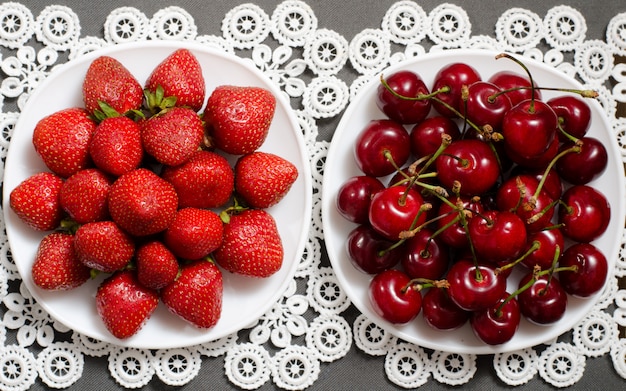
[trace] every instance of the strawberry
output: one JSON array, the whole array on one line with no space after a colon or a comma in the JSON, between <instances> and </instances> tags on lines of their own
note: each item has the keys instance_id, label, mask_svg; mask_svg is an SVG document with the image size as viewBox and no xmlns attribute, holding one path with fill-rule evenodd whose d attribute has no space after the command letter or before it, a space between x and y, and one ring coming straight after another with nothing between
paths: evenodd
<instances>
[{"instance_id":1,"label":"strawberry","mask_svg":"<svg viewBox=\"0 0 626 391\"><path fill-rule=\"evenodd\" d=\"M215 325L221 316L223 291L223 280L221 271L213 262L205 260L199 260L183 266L176 280L161 290L161 300L169 310L198 328L209 328Z\"/></svg>"},{"instance_id":2,"label":"strawberry","mask_svg":"<svg viewBox=\"0 0 626 391\"><path fill-rule=\"evenodd\" d=\"M73 235L62 232L52 232L44 237L39 244L31 270L33 282L39 287L48 290L69 290L77 287L85 283L90 277L90 269L78 260L73 247Z\"/></svg>"},{"instance_id":3,"label":"strawberry","mask_svg":"<svg viewBox=\"0 0 626 391\"><path fill-rule=\"evenodd\" d=\"M154 93L160 85L163 90L162 94L166 97L176 97L176 106L183 106L188 107L197 112L201 109L204 103L205 95L205 81L202 72L201 66L196 57L188 49L178 49L171 54L156 66L148 78L145 86L147 90Z\"/></svg>"},{"instance_id":4,"label":"strawberry","mask_svg":"<svg viewBox=\"0 0 626 391\"><path fill-rule=\"evenodd\" d=\"M10 207L22 221L32 228L39 231L45 231L52 230L58 227L63 217L63 212L59 200L59 194L64 181L58 176L49 172L43 172L32 175L23 181L11 191L9 201Z\"/></svg>"},{"instance_id":5,"label":"strawberry","mask_svg":"<svg viewBox=\"0 0 626 391\"><path fill-rule=\"evenodd\" d=\"M108 194L112 181L105 173L98 169L94 168L88 168L77 172L68 178L64 183L60 190L59 197L59 202L64 211L78 224L104 220L108 218Z\"/></svg>"},{"instance_id":6,"label":"strawberry","mask_svg":"<svg viewBox=\"0 0 626 391\"><path fill-rule=\"evenodd\" d=\"M163 238L165 244L177 257L190 260L194 260L202 258L206 256L220 246L222 241L223 225L219 215L211 210L187 207L179 210L174 220L165 232Z\"/></svg>"},{"instance_id":7,"label":"strawberry","mask_svg":"<svg viewBox=\"0 0 626 391\"><path fill-rule=\"evenodd\" d=\"M103 120L99 123L93 135L89 148L89 153L95 166L108 173L115 176L119 176L140 166L143 156L143 148L141 140L141 134L139 125L135 122L127 117L111 117Z\"/></svg>"},{"instance_id":8,"label":"strawberry","mask_svg":"<svg viewBox=\"0 0 626 391\"><path fill-rule=\"evenodd\" d=\"M226 158L214 152L203 150L199 150L193 154L187 162L175 167L165 167L162 172L161 177L171 183L177 191L179 198L179 208L192 207L209 209L222 206L229 200L234 190L234 172Z\"/></svg>"},{"instance_id":9,"label":"strawberry","mask_svg":"<svg viewBox=\"0 0 626 391\"><path fill-rule=\"evenodd\" d=\"M163 111L141 122L141 138L145 152L152 156L159 162L165 165L174 166L181 164L188 160L200 147L204 139L204 128L201 120L197 113L188 108L180 107L175 107Z\"/></svg>"},{"instance_id":10,"label":"strawberry","mask_svg":"<svg viewBox=\"0 0 626 391\"><path fill-rule=\"evenodd\" d=\"M113 274L102 282L96 293L96 309L107 330L117 338L124 339L131 337L139 331L151 316L158 304L159 298L156 291L143 287L138 281L134 271L124 270Z\"/></svg>"},{"instance_id":11,"label":"strawberry","mask_svg":"<svg viewBox=\"0 0 626 391\"><path fill-rule=\"evenodd\" d=\"M178 197L172 185L150 170L143 168L139 168L121 176L112 184L109 194L109 212L112 218L122 229L135 236L144 236L154 234L165 230L175 218L178 205Z\"/></svg>"},{"instance_id":12,"label":"strawberry","mask_svg":"<svg viewBox=\"0 0 626 391\"><path fill-rule=\"evenodd\" d=\"M74 236L74 249L80 262L93 269L104 272L110 273L122 269L128 265L134 255L135 249L135 244L132 238L118 227L113 221L99 221L81 225L77 230Z\"/></svg>"},{"instance_id":13,"label":"strawberry","mask_svg":"<svg viewBox=\"0 0 626 391\"><path fill-rule=\"evenodd\" d=\"M178 273L178 261L174 254L160 241L156 240L152 240L141 245L137 248L135 255L135 261L138 280L144 286L152 289L159 290L174 281Z\"/></svg>"},{"instance_id":14,"label":"strawberry","mask_svg":"<svg viewBox=\"0 0 626 391\"><path fill-rule=\"evenodd\" d=\"M141 85L124 65L114 58L107 56L101 56L92 61L83 80L82 91L84 104L86 109L90 114L94 114L101 109L99 102L103 102L115 110L122 115L132 110L137 110L141 107L143 100L143 90Z\"/></svg>"},{"instance_id":15,"label":"strawberry","mask_svg":"<svg viewBox=\"0 0 626 391\"><path fill-rule=\"evenodd\" d=\"M90 118L88 112L81 108L68 108L53 113L41 119L36 125L33 132L32 141L35 149L49 169L61 177L66 178L91 164L88 149L97 124Z\"/></svg>"},{"instance_id":16,"label":"strawberry","mask_svg":"<svg viewBox=\"0 0 626 391\"><path fill-rule=\"evenodd\" d=\"M221 150L234 155L241 155L255 151L265 142L275 110L276 100L272 93L265 89L257 87L247 87L224 85L216 87L209 97L203 116L207 126L207 131L211 145Z\"/></svg>"},{"instance_id":17,"label":"strawberry","mask_svg":"<svg viewBox=\"0 0 626 391\"><path fill-rule=\"evenodd\" d=\"M298 170L291 162L277 155L258 151L239 157L235 166L235 190L251 208L267 208L276 204L285 196L298 176Z\"/></svg>"},{"instance_id":18,"label":"strawberry","mask_svg":"<svg viewBox=\"0 0 626 391\"><path fill-rule=\"evenodd\" d=\"M269 213L261 209L247 209L242 212L232 214L224 227L224 237L222 245L212 254L219 266L233 273L256 277L269 277L280 269L283 261L284 251L275 221Z\"/></svg>"}]
</instances>

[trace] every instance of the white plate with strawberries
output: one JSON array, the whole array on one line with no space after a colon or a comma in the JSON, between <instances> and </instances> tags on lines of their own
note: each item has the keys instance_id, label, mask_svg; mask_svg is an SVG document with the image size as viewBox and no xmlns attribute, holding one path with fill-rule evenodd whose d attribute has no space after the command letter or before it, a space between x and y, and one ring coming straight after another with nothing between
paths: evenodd
<instances>
[{"instance_id":1,"label":"white plate with strawberries","mask_svg":"<svg viewBox=\"0 0 626 391\"><path fill-rule=\"evenodd\" d=\"M284 93L249 61L192 43L151 41L103 48L60 66L35 90L23 110L16 124L6 162L4 181L4 216L13 258L24 283L39 304L55 319L75 331L89 337L123 346L156 349L189 346L223 338L251 325L278 301L292 282L307 241L312 206L310 170L308 157L297 120ZM101 271L96 277L71 290L43 289L33 281L32 268L40 241L53 230L36 230L24 222L9 205L11 192L28 178L38 173L51 171L33 146L33 132L40 120L66 108L85 107L82 86L88 69L93 61L102 56L112 57L124 66L136 79L142 88L157 65L178 49L185 49L191 52L200 65L205 84L205 92L200 110L197 106L193 109L202 115L209 95L219 86L228 85L247 87L261 87L275 97L275 110L266 135L255 151L279 156L293 165L298 173L280 200L256 206L273 216L283 247L283 264L263 277L253 277L231 272L219 266L222 279L222 295L221 312L216 322L205 327L196 327L182 317L173 314L160 299L150 318L133 335L117 338L107 329L96 307L96 294L99 285L113 273ZM163 158L158 154L172 143L154 143L165 134L161 133L151 141L150 160L141 167L152 167L157 174L161 174L159 164L178 164L191 158L171 155L177 151L165 151ZM158 235L163 232L163 226L143 231L137 228L138 222L131 219L122 232L133 231L133 235ZM240 155L219 152L233 168ZM204 207L217 214L229 205L223 203L221 208ZM254 192L254 186L241 186L242 192ZM172 241L182 240L179 232L170 234ZM182 253L191 247L171 244ZM202 251L215 251L215 241ZM185 186L185 176L181 174L178 186ZM22 200L22 207L27 208L29 200ZM228 143L230 135L218 143ZM33 200L41 199L38 194L33 194ZM158 198L159 194L156 190L153 198ZM127 202L117 199L116 204ZM237 150L236 154L249 154ZM191 251L193 257L200 253ZM138 193L150 192L149 188Z\"/></svg>"}]
</instances>

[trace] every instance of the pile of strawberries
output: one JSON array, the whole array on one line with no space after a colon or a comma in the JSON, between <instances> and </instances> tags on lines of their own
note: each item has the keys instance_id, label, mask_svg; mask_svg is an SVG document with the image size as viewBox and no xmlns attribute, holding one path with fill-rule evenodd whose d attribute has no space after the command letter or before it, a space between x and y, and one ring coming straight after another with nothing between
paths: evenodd
<instances>
[{"instance_id":1,"label":"pile of strawberries","mask_svg":"<svg viewBox=\"0 0 626 391\"><path fill-rule=\"evenodd\" d=\"M96 308L106 327L116 337L122 339L134 335L147 321L161 300L172 313L200 328L213 327L221 317L224 271L262 278L270 276L281 268L284 252L275 221L265 209L278 203L288 191L298 176L297 168L283 157L258 150L266 139L275 110L275 97L266 89L249 86L220 85L208 94L200 63L188 49L178 49L157 65L142 86L123 64L110 56L100 56L91 63L83 81L84 106L63 109L40 120L33 131L33 146L49 170L28 177L10 192L10 207L25 224L46 234L40 243L32 268L32 278L36 285L47 290L67 290L80 286L99 273L107 273L96 293Z\"/></svg>"}]
</instances>

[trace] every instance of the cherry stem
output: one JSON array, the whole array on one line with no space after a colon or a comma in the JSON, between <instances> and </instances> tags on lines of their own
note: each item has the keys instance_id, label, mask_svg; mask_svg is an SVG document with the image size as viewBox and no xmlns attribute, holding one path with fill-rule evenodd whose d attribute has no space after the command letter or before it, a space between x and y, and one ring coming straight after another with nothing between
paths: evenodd
<instances>
[{"instance_id":1,"label":"cherry stem","mask_svg":"<svg viewBox=\"0 0 626 391\"><path fill-rule=\"evenodd\" d=\"M529 86L518 86L507 89L499 91L495 93L488 97L490 103L492 98L494 99L501 95L506 93L511 92L530 89L533 90L543 90L550 91L567 92L578 95L583 98L596 98L600 95L597 91L593 90L588 90L572 89L555 87Z\"/></svg>"},{"instance_id":2,"label":"cherry stem","mask_svg":"<svg viewBox=\"0 0 626 391\"><path fill-rule=\"evenodd\" d=\"M502 58L506 58L511 60L521 66L528 76L530 84L531 94L531 98L530 96L531 101L529 109L529 113L534 113L535 109L535 96L534 91L536 87L535 86L532 74L525 64L515 57L507 53L501 53L495 56L496 60Z\"/></svg>"},{"instance_id":3,"label":"cherry stem","mask_svg":"<svg viewBox=\"0 0 626 391\"><path fill-rule=\"evenodd\" d=\"M508 269L512 268L535 251L539 249L541 247L541 243L540 242L535 240L527 251L519 257L513 261L500 267L496 268L496 274L499 274Z\"/></svg>"}]
</instances>

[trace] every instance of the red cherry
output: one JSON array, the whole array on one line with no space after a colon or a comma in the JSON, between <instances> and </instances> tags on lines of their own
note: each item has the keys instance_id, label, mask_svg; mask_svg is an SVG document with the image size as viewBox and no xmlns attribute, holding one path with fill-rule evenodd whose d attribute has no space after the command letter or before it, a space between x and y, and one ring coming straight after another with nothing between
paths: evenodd
<instances>
[{"instance_id":1,"label":"red cherry","mask_svg":"<svg viewBox=\"0 0 626 391\"><path fill-rule=\"evenodd\" d=\"M357 165L360 170L367 175L378 177L386 176L396 171L395 163L398 167L404 165L410 155L410 140L408 132L403 126L396 122L391 120L371 120L361 132L357 138L355 146L355 156Z\"/></svg>"},{"instance_id":2,"label":"red cherry","mask_svg":"<svg viewBox=\"0 0 626 391\"><path fill-rule=\"evenodd\" d=\"M496 193L496 202L499 210L506 210L516 213L526 225L529 231L535 231L543 229L551 220L554 213L554 208L550 206L554 202L542 188L537 192L539 186L539 182L534 176L523 174L509 177L498 189Z\"/></svg>"},{"instance_id":3,"label":"red cherry","mask_svg":"<svg viewBox=\"0 0 626 391\"><path fill-rule=\"evenodd\" d=\"M497 72L490 77L488 81L494 84L504 91L506 95L510 100L513 106L524 100L531 99L534 91L534 97L537 101L541 99L541 93L539 89L523 88L519 87L530 87L531 85L530 80L526 77L520 74L510 71L505 70Z\"/></svg>"},{"instance_id":4,"label":"red cherry","mask_svg":"<svg viewBox=\"0 0 626 391\"><path fill-rule=\"evenodd\" d=\"M391 119L401 124L411 124L420 122L427 116L431 108L431 99L404 99L401 97L416 98L422 95L428 95L429 93L427 86L418 74L408 70L403 70L394 73L385 79L387 86L382 83L378 86L377 90L376 103L377 107ZM393 94L388 88L394 91L397 95Z\"/></svg>"},{"instance_id":5,"label":"red cherry","mask_svg":"<svg viewBox=\"0 0 626 391\"><path fill-rule=\"evenodd\" d=\"M553 323L561 319L565 313L567 305L567 295L557 278L549 278L549 275L542 275L537 278L528 289L523 290L518 296L518 301L521 313L529 320L535 323L544 325ZM520 288L533 280L533 273L531 272L522 277L519 283Z\"/></svg>"},{"instance_id":6,"label":"red cherry","mask_svg":"<svg viewBox=\"0 0 626 391\"><path fill-rule=\"evenodd\" d=\"M510 295L505 292L502 296L500 300L491 307L484 310L473 312L470 318L470 324L473 331L480 340L490 345L497 345L505 343L511 340L518 329L521 317L518 303L515 298L508 299Z\"/></svg>"},{"instance_id":7,"label":"red cherry","mask_svg":"<svg viewBox=\"0 0 626 391\"><path fill-rule=\"evenodd\" d=\"M456 305L465 310L472 311L483 310L492 306L499 300L504 293L506 288L506 279L497 274L494 268L483 264L476 266L471 260L465 259L461 259L453 264L450 268L447 275L447 279L449 283L448 293Z\"/></svg>"},{"instance_id":8,"label":"red cherry","mask_svg":"<svg viewBox=\"0 0 626 391\"><path fill-rule=\"evenodd\" d=\"M495 153L487 143L474 139L463 139L452 142L445 150L444 154L438 157L436 161L436 170L438 174L438 179L444 187L451 189L457 181L461 185L460 189L460 193L464 195L474 195L481 194L492 188L498 180L500 174L500 170L497 157Z\"/></svg>"},{"instance_id":9,"label":"red cherry","mask_svg":"<svg viewBox=\"0 0 626 391\"><path fill-rule=\"evenodd\" d=\"M412 278L418 278L434 280L440 279L448 269L449 257L449 253L447 247L439 240L437 236L433 237L431 230L424 228L405 241L404 246L404 253L400 261L403 270Z\"/></svg>"},{"instance_id":10,"label":"red cherry","mask_svg":"<svg viewBox=\"0 0 626 391\"><path fill-rule=\"evenodd\" d=\"M556 113L561 128L571 136L577 138L581 138L585 136L589 128L591 121L591 112L590 108L582 98L572 95L565 95L553 98L546 102ZM566 137L563 133L558 133L561 140L565 141Z\"/></svg>"},{"instance_id":11,"label":"red cherry","mask_svg":"<svg viewBox=\"0 0 626 391\"><path fill-rule=\"evenodd\" d=\"M454 219L458 217L459 212L457 208L462 208L472 213L466 216L466 222L475 217L475 213L483 213L485 209L479 197L472 197L462 196L460 197L449 197L449 199L455 207L447 203L442 202L438 210L438 219L436 224L438 229L443 229L438 236L442 242L454 248L465 248L469 243L466 228L462 225L460 220L450 225Z\"/></svg>"},{"instance_id":12,"label":"red cherry","mask_svg":"<svg viewBox=\"0 0 626 391\"><path fill-rule=\"evenodd\" d=\"M523 251L525 252L530 249L534 242L539 243L539 248L535 250L526 257L522 259L521 263L531 270L537 265L542 270L547 270L552 266L557 248L561 257L565 248L564 237L559 227L552 227L554 228L540 230L535 232L529 233L526 247Z\"/></svg>"},{"instance_id":13,"label":"red cherry","mask_svg":"<svg viewBox=\"0 0 626 391\"><path fill-rule=\"evenodd\" d=\"M410 132L411 150L413 154L417 159L435 153L442 143L442 135L449 135L452 141L460 139L460 131L456 122L447 117L439 116L434 116L425 119L414 126Z\"/></svg>"},{"instance_id":14,"label":"red cherry","mask_svg":"<svg viewBox=\"0 0 626 391\"><path fill-rule=\"evenodd\" d=\"M483 261L494 263L499 263L511 260L515 257L519 255L526 245L527 235L526 227L523 221L514 213L507 211L490 210L485 212L480 216L471 219L468 227L470 239L472 242L476 255Z\"/></svg>"},{"instance_id":15,"label":"red cherry","mask_svg":"<svg viewBox=\"0 0 626 391\"><path fill-rule=\"evenodd\" d=\"M384 319L395 324L404 324L414 319L419 313L421 309L422 297L420 291L414 288L409 277L404 273L396 269L390 269L377 274L370 282L368 290L368 297L375 313Z\"/></svg>"},{"instance_id":16,"label":"red cherry","mask_svg":"<svg viewBox=\"0 0 626 391\"><path fill-rule=\"evenodd\" d=\"M501 132L505 140L503 140L506 150L512 152L512 159L516 162L513 156L518 156L529 159L539 156L548 149L556 136L557 124L557 119L556 115L550 106L543 102L538 100L526 100L519 103L506 113L503 119Z\"/></svg>"},{"instance_id":17,"label":"red cherry","mask_svg":"<svg viewBox=\"0 0 626 391\"><path fill-rule=\"evenodd\" d=\"M565 236L577 242L590 242L597 238L605 232L609 223L611 215L609 202L604 195L594 188L586 185L575 185L566 190L561 199L562 203L559 207L558 214L558 223L563 224L562 231Z\"/></svg>"},{"instance_id":18,"label":"red cherry","mask_svg":"<svg viewBox=\"0 0 626 391\"><path fill-rule=\"evenodd\" d=\"M437 98L455 109L459 111L462 103L461 98L462 88L482 79L477 70L471 66L461 62L457 62L445 66L439 70L435 77L432 92L437 91L445 87L449 88L449 92L443 92L436 95ZM437 112L446 117L457 117L456 113L437 101L433 101L433 106Z\"/></svg>"},{"instance_id":19,"label":"red cherry","mask_svg":"<svg viewBox=\"0 0 626 391\"><path fill-rule=\"evenodd\" d=\"M548 195L551 199L556 200L560 198L563 192L564 187L560 177L554 168L551 168L548 172L542 188ZM533 176L538 182L542 180L545 173L545 168L540 169L517 166L512 170L511 175L517 175L524 174Z\"/></svg>"},{"instance_id":20,"label":"red cherry","mask_svg":"<svg viewBox=\"0 0 626 391\"><path fill-rule=\"evenodd\" d=\"M422 316L426 323L431 327L438 330L452 330L460 327L468 320L470 313L457 306L450 298L447 289L434 287L429 289L423 297L422 304Z\"/></svg>"},{"instance_id":21,"label":"red cherry","mask_svg":"<svg viewBox=\"0 0 626 391\"><path fill-rule=\"evenodd\" d=\"M507 149L505 145L504 146L505 151L508 158L522 168L529 169L536 169L545 170L555 158L559 151L559 148L561 144L557 136L553 138L552 142L544 152L538 155L528 156L521 155L511 150Z\"/></svg>"},{"instance_id":22,"label":"red cherry","mask_svg":"<svg viewBox=\"0 0 626 391\"><path fill-rule=\"evenodd\" d=\"M417 217L421 207L424 203L423 199L419 193L413 189L408 189L404 186L394 186L380 191L374 195L371 201L369 212L369 221L373 228L382 235L389 240L395 241L399 240L400 233L411 229L425 223L427 214L423 213Z\"/></svg>"},{"instance_id":23,"label":"red cherry","mask_svg":"<svg viewBox=\"0 0 626 391\"><path fill-rule=\"evenodd\" d=\"M336 208L341 215L348 220L358 224L364 224L369 221L368 216L371 197L376 193L386 188L377 178L364 175L351 177L343 183L338 192L336 200Z\"/></svg>"},{"instance_id":24,"label":"red cherry","mask_svg":"<svg viewBox=\"0 0 626 391\"><path fill-rule=\"evenodd\" d=\"M590 137L583 137L577 142L580 143L580 152L574 152L563 155L556 163L556 170L562 179L572 184L579 185L586 184L601 175L607 166L608 162L608 154L606 148L598 139ZM575 145L575 141L567 141L562 144L560 150L567 150Z\"/></svg>"},{"instance_id":25,"label":"red cherry","mask_svg":"<svg viewBox=\"0 0 626 391\"><path fill-rule=\"evenodd\" d=\"M500 129L504 115L512 107L510 99L504 94L497 95L502 91L495 85L485 81L478 81L470 85L467 89L467 99L461 104L460 111L466 118L481 128L486 125L489 125L496 130Z\"/></svg>"},{"instance_id":26,"label":"red cherry","mask_svg":"<svg viewBox=\"0 0 626 391\"><path fill-rule=\"evenodd\" d=\"M348 235L346 248L351 262L358 270L368 274L375 274L393 267L397 264L403 253L402 247L398 247L392 248L394 243L386 239L379 234L370 226L364 224L356 227Z\"/></svg>"},{"instance_id":27,"label":"red cherry","mask_svg":"<svg viewBox=\"0 0 626 391\"><path fill-rule=\"evenodd\" d=\"M559 277L560 281L565 291L570 294L577 297L588 297L600 291L603 287L607 278L608 272L608 264L606 258L599 248L589 243L577 243L566 249L561 258L559 266L564 267L575 266L579 269L576 271L559 271Z\"/></svg>"}]
</instances>

